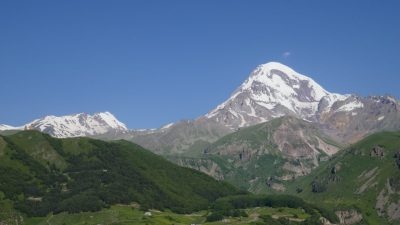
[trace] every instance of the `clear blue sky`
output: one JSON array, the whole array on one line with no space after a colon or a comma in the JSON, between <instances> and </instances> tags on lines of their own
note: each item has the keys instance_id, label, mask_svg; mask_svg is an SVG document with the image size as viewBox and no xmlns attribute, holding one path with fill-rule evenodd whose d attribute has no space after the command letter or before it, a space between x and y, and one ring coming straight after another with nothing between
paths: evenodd
<instances>
[{"instance_id":1,"label":"clear blue sky","mask_svg":"<svg viewBox=\"0 0 400 225\"><path fill-rule=\"evenodd\" d=\"M247 77L258 64L270 61L279 61L314 79L329 91L341 93L354 93L363 95L390 94L400 98L400 1L292 1L241 1L229 0L175 1L171 0L115 1L88 0L82 1L36 1L2 0L0 4L0 92L1 98L0 123L19 125L48 114L61 115L82 112L110 111L131 128L151 128L182 119L191 119L206 113L227 98Z\"/></svg>"}]
</instances>

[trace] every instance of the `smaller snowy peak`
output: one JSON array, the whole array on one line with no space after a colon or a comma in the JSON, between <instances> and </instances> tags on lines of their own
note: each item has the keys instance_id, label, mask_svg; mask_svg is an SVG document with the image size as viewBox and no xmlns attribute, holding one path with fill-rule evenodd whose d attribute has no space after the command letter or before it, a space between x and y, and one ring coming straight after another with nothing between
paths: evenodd
<instances>
[{"instance_id":1,"label":"smaller snowy peak","mask_svg":"<svg viewBox=\"0 0 400 225\"><path fill-rule=\"evenodd\" d=\"M0 124L0 131L11 130L22 130L22 127L16 127L4 124Z\"/></svg>"},{"instance_id":2,"label":"smaller snowy peak","mask_svg":"<svg viewBox=\"0 0 400 225\"><path fill-rule=\"evenodd\" d=\"M38 130L47 133L55 137L62 138L72 137L87 136L103 134L109 132L115 131L122 132L128 130L126 125L116 119L114 115L109 112L100 112L92 115L85 113L81 113L63 116L56 116L52 115L46 116L40 119L37 119L23 126L25 130L26 129L31 130L29 129Z\"/></svg>"}]
</instances>

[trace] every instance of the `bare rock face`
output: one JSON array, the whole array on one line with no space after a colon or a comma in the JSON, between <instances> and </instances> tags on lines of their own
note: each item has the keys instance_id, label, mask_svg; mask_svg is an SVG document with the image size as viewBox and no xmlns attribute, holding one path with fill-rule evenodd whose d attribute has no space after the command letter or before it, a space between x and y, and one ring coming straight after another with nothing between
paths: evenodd
<instances>
[{"instance_id":1,"label":"bare rock face","mask_svg":"<svg viewBox=\"0 0 400 225\"><path fill-rule=\"evenodd\" d=\"M221 169L218 164L217 164L211 160L207 159L202 159L184 158L180 158L176 160L178 161L172 161L181 166L182 166L194 169L202 172L208 175L213 177L218 180L223 180L224 176Z\"/></svg>"},{"instance_id":2,"label":"bare rock face","mask_svg":"<svg viewBox=\"0 0 400 225\"><path fill-rule=\"evenodd\" d=\"M361 213L360 213L355 210L347 210L343 211L337 211L335 212L338 217L340 221L340 224L347 225L357 224L357 223L361 222L363 218Z\"/></svg>"},{"instance_id":3,"label":"bare rock face","mask_svg":"<svg viewBox=\"0 0 400 225\"><path fill-rule=\"evenodd\" d=\"M386 205L389 200L389 196L385 188L383 189L382 189L378 196L376 201L375 208L377 212L378 215L382 217L383 216L386 214Z\"/></svg>"},{"instance_id":4,"label":"bare rock face","mask_svg":"<svg viewBox=\"0 0 400 225\"><path fill-rule=\"evenodd\" d=\"M308 158L313 157L315 149L307 143L305 131L300 129L293 130L290 123L282 123L278 128L273 135L273 138L278 147L283 154L284 155L291 158Z\"/></svg>"},{"instance_id":5,"label":"bare rock face","mask_svg":"<svg viewBox=\"0 0 400 225\"><path fill-rule=\"evenodd\" d=\"M385 149L381 146L374 146L370 152L370 156L372 157L383 158L385 155Z\"/></svg>"}]
</instances>

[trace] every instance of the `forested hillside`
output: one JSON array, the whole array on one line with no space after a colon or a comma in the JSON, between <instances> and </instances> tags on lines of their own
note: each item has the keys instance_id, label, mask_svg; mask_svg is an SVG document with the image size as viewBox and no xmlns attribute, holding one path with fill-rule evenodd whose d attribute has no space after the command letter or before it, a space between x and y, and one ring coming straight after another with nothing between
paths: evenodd
<instances>
[{"instance_id":1,"label":"forested hillside","mask_svg":"<svg viewBox=\"0 0 400 225\"><path fill-rule=\"evenodd\" d=\"M64 212L97 211L112 204L121 203L126 204L136 202L140 204L142 208L169 209L175 212L184 213L191 212L206 208L211 202L220 197L236 193L236 189L226 183L217 181L206 175L197 171L177 166L139 146L126 141L107 142L85 138L55 139L46 134L35 131L25 131L9 136L0 136L0 197L3 207L14 208L30 216L43 216L51 212L57 213Z\"/></svg>"}]
</instances>

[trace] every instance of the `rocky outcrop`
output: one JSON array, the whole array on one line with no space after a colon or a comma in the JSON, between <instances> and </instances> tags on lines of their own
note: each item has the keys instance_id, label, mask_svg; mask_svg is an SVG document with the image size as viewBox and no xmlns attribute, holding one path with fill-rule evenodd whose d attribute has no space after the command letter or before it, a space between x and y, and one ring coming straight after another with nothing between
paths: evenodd
<instances>
[{"instance_id":1,"label":"rocky outcrop","mask_svg":"<svg viewBox=\"0 0 400 225\"><path fill-rule=\"evenodd\" d=\"M400 151L396 152L394 156L395 160L395 162L398 168L400 169Z\"/></svg>"},{"instance_id":2,"label":"rocky outcrop","mask_svg":"<svg viewBox=\"0 0 400 225\"><path fill-rule=\"evenodd\" d=\"M286 189L283 184L279 183L278 179L271 177L269 177L266 182L266 185L271 188L277 191L284 192Z\"/></svg>"},{"instance_id":3,"label":"rocky outcrop","mask_svg":"<svg viewBox=\"0 0 400 225\"><path fill-rule=\"evenodd\" d=\"M310 173L314 167L314 165L310 165L302 162L294 161L287 161L289 162L285 162L282 168L284 172L285 171L286 172L284 176L282 176L282 180L293 180L301 176L304 176Z\"/></svg>"},{"instance_id":4,"label":"rocky outcrop","mask_svg":"<svg viewBox=\"0 0 400 225\"><path fill-rule=\"evenodd\" d=\"M362 218L363 220L362 214L355 210L347 210L343 211L337 211L335 212L338 218L339 218L340 224L347 225L357 224L358 223L362 221Z\"/></svg>"},{"instance_id":5,"label":"rocky outcrop","mask_svg":"<svg viewBox=\"0 0 400 225\"><path fill-rule=\"evenodd\" d=\"M336 183L340 181L340 178L338 174L336 174L340 171L341 167L341 163L337 163L336 165L331 168L331 172L329 176L329 181L332 182L336 182Z\"/></svg>"},{"instance_id":6,"label":"rocky outcrop","mask_svg":"<svg viewBox=\"0 0 400 225\"><path fill-rule=\"evenodd\" d=\"M315 179L311 184L311 188L313 193L320 193L325 192L327 188L326 187L326 183L322 180Z\"/></svg>"},{"instance_id":7,"label":"rocky outcrop","mask_svg":"<svg viewBox=\"0 0 400 225\"><path fill-rule=\"evenodd\" d=\"M374 146L370 152L370 156L372 157L383 158L385 155L385 151L384 147L380 146L376 145L378 146Z\"/></svg>"}]
</instances>

